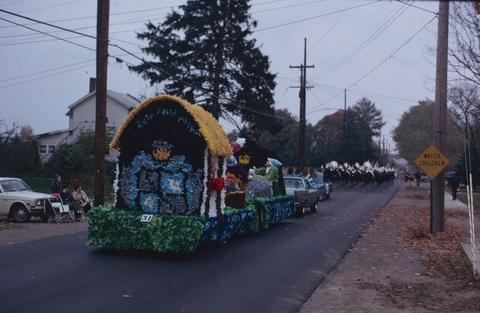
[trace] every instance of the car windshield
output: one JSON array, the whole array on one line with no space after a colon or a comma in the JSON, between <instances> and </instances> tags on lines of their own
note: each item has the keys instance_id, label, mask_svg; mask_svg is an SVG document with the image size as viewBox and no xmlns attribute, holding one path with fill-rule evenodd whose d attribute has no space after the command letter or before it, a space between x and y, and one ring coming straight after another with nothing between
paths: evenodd
<instances>
[{"instance_id":1,"label":"car windshield","mask_svg":"<svg viewBox=\"0 0 480 313\"><path fill-rule=\"evenodd\" d=\"M288 188L303 188L303 185L301 180L299 179L294 179L286 178L284 179L285 187Z\"/></svg>"},{"instance_id":2,"label":"car windshield","mask_svg":"<svg viewBox=\"0 0 480 313\"><path fill-rule=\"evenodd\" d=\"M29 186L24 182L21 180L15 179L11 179L13 180L8 180L0 181L0 184L4 192L27 191L31 190Z\"/></svg>"}]
</instances>

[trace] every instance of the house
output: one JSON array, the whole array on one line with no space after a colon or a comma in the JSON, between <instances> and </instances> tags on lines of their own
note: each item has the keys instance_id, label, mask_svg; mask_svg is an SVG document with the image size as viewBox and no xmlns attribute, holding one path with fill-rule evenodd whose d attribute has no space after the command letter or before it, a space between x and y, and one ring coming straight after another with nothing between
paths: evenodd
<instances>
[{"instance_id":1,"label":"house","mask_svg":"<svg viewBox=\"0 0 480 313\"><path fill-rule=\"evenodd\" d=\"M36 135L41 163L44 164L51 158L52 154L60 144L74 144L78 139L81 133L89 132L95 130L95 121L96 93L95 86L96 82L94 78L90 78L90 84L89 93L85 96L68 106L68 110L66 114L69 119L69 124L68 129L52 131ZM107 90L107 136L113 137L117 129L132 110L138 105L140 101L131 95L109 90ZM106 156L107 160L114 161L119 153L113 151Z\"/></svg>"}]
</instances>

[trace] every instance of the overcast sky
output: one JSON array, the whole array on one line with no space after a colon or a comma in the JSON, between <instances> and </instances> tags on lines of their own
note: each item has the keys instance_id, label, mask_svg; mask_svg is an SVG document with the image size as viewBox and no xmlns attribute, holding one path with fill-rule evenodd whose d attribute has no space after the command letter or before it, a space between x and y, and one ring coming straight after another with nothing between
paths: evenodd
<instances>
[{"instance_id":1,"label":"overcast sky","mask_svg":"<svg viewBox=\"0 0 480 313\"><path fill-rule=\"evenodd\" d=\"M387 124L383 131L390 141L391 131L397 124L402 113L423 98L434 99L435 55L430 49L436 45L437 19L431 21L439 7L437 2L418 1L412 7L397 1L370 1L252 0L252 14L259 24L254 35L263 52L271 57L271 70L278 74L275 94L276 108L285 108L298 116L298 89L288 88L298 82L299 70L290 69L288 65L298 65L303 59L303 39L308 39L308 63L316 66L308 70L307 79L314 88L307 92L307 121L314 123L337 108L343 108L343 88L347 88L347 104L351 105L364 96L370 98L382 111ZM67 106L87 94L89 77L95 76L95 52L0 21L0 119L32 126L35 133L68 128ZM55 24L95 35L96 0L0 0L0 8ZM112 41L136 54L144 43L136 39L135 32L144 29L145 21L161 22L172 6L183 4L182 0L111 0L110 36ZM152 96L156 92L141 78L123 65L112 62L109 67L108 88L137 96ZM34 24L30 27L62 37L94 49L96 41ZM22 24L32 23L0 12L0 17ZM122 51L110 47L109 54L122 55ZM139 63L129 56L122 56L128 62ZM302 20L308 20L279 27L270 27ZM225 122L224 126L228 132L233 126ZM335 14L326 13L341 11Z\"/></svg>"}]
</instances>

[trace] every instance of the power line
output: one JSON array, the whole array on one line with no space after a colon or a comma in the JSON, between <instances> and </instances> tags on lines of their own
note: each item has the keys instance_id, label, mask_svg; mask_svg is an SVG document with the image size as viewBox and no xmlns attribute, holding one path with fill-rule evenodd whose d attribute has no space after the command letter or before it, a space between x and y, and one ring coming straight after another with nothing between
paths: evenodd
<instances>
[{"instance_id":1,"label":"power line","mask_svg":"<svg viewBox=\"0 0 480 313\"><path fill-rule=\"evenodd\" d=\"M384 7L385 2L382 2L382 6L377 8L377 10L367 19L366 23L362 24L362 26L358 28L354 35L353 34L352 38L357 38L357 34L358 36L367 26L372 21L373 21L376 16ZM323 63L330 64L332 60L332 58L333 60L336 56L341 55L340 52L341 51L335 51L335 53L327 59L327 61ZM317 75L314 77L315 79L319 77L319 75ZM348 52L350 49L350 48L346 51ZM328 68L329 68L329 66L325 67Z\"/></svg>"},{"instance_id":2,"label":"power line","mask_svg":"<svg viewBox=\"0 0 480 313\"><path fill-rule=\"evenodd\" d=\"M271 26L259 29L253 32L260 32L268 30L286 26L312 20L319 18L344 12L361 7L367 6L376 3L380 1L381 0L378 0L374 1L355 6L339 10L328 12L323 14L297 20L295 20L288 22Z\"/></svg>"},{"instance_id":3,"label":"power line","mask_svg":"<svg viewBox=\"0 0 480 313\"><path fill-rule=\"evenodd\" d=\"M323 0L312 0L314 1L309 1L300 3L283 6L265 9L254 11L250 12L253 13L261 13L266 12L275 11L288 8L293 8L317 3L325 1Z\"/></svg>"},{"instance_id":4,"label":"power line","mask_svg":"<svg viewBox=\"0 0 480 313\"><path fill-rule=\"evenodd\" d=\"M369 92L367 91L355 84L354 86L356 86L361 89L362 89L362 92L353 90L349 91L351 92L359 94L364 94L391 99L410 103L412 102L416 102L417 100L399 97ZM312 82L308 82L311 84L316 85L329 87L337 89L344 90L344 88L336 86Z\"/></svg>"},{"instance_id":5,"label":"power line","mask_svg":"<svg viewBox=\"0 0 480 313\"><path fill-rule=\"evenodd\" d=\"M22 78L34 76L40 74L46 73L60 69L66 68L79 65L82 64L90 63L96 60L94 59L92 59L87 61L77 62L72 64L56 67L49 69L35 72L27 74L24 74L0 80L0 82L3 82L15 80Z\"/></svg>"},{"instance_id":6,"label":"power line","mask_svg":"<svg viewBox=\"0 0 480 313\"><path fill-rule=\"evenodd\" d=\"M407 3L403 1L399 0L395 0L395 1L406 4L407 5L418 9L426 12L431 13L435 15L438 15L438 12L432 11L415 5L411 3Z\"/></svg>"},{"instance_id":7,"label":"power line","mask_svg":"<svg viewBox=\"0 0 480 313\"><path fill-rule=\"evenodd\" d=\"M182 4L174 4L172 5L164 6L145 9L133 10L124 11L112 13L111 12L110 16L117 16L133 14L162 10L170 9L175 8L180 6ZM96 15L92 15L88 16L77 17L58 19L46 21L48 23L53 23L73 21L78 20L93 19L97 17ZM252 3L253 6L259 6L272 3L277 3L286 0L270 0L256 3ZM5 26L0 26L0 28L5 28L18 27L15 25L9 25ZM29 26L38 24L38 22L32 22L34 23L21 24L24 25ZM159 14L155 15L151 15L142 17L143 18L158 16ZM16 3L15 2L7 3L8 4ZM111 25L119 25L114 23ZM25 0L15 1L18 2ZM95 25L91 27L96 27ZM316 1L322 1L318 0ZM84 0L79 0L82 1ZM7 5L2 5L5 6Z\"/></svg>"},{"instance_id":8,"label":"power line","mask_svg":"<svg viewBox=\"0 0 480 313\"><path fill-rule=\"evenodd\" d=\"M90 66L96 63L93 61L86 64L82 65L74 68L56 73L46 75L35 78L20 82L14 83L7 85L0 86L0 89L2 89L19 85L44 79L52 76L56 76L61 74L69 72L83 68Z\"/></svg>"},{"instance_id":9,"label":"power line","mask_svg":"<svg viewBox=\"0 0 480 313\"><path fill-rule=\"evenodd\" d=\"M316 3L323 0L314 0L316 1L311 1L297 4L279 7L270 8L264 10L254 11L251 13L256 13L269 11L273 11L281 9L293 7L297 7L309 4ZM152 15L145 16L135 20L115 23L111 23L110 26L115 26L140 23L145 23L145 18L159 16L159 14ZM38 39L39 40L21 41L15 41L7 42L1 45L0 46L11 46L19 44L25 44L41 42L46 40ZM49 21L44 23L60 22L76 20L92 18L96 18L96 16L87 16L85 17L80 17L65 19L60 19ZM0 38L15 38L29 36L38 36L34 34L25 33L25 34L8 35L0 36ZM96 27L96 24L91 26L86 26L70 29L73 30L81 30L92 29ZM132 11L117 13L117 15L129 14L134 12L138 12L151 11L149 10L135 10L137 11ZM20 24L26 26L40 24L36 21L31 23ZM159 9L163 9L168 8L179 7L178 6L171 6L156 8ZM273 2L275 1L266 1L255 5L259 5ZM58 33L65 30L61 29L60 30L49 32L47 33ZM20 25L14 25L16 27ZM2 27L8 27L7 25ZM14 14L12 15L19 16ZM165 14L160 15L164 16Z\"/></svg>"},{"instance_id":10,"label":"power line","mask_svg":"<svg viewBox=\"0 0 480 313\"><path fill-rule=\"evenodd\" d=\"M353 83L348 86L347 89L351 88L369 75L377 69L387 61L396 53L407 44L422 31L433 21L438 17L436 16L435 16L431 19L410 37L400 46L396 49L388 56L376 65L370 70ZM330 98L326 101L321 104L322 105L323 105L329 102L339 96L344 92L342 91ZM314 110L307 113L311 114L316 112L320 110Z\"/></svg>"},{"instance_id":11,"label":"power line","mask_svg":"<svg viewBox=\"0 0 480 313\"><path fill-rule=\"evenodd\" d=\"M87 1L85 0L75 0L73 1L72 1L56 4L43 7L31 9L24 11L20 12L22 13L25 13L37 11L54 8L71 4L81 2Z\"/></svg>"},{"instance_id":12,"label":"power line","mask_svg":"<svg viewBox=\"0 0 480 313\"><path fill-rule=\"evenodd\" d=\"M13 1L2 4L3 7L8 6L21 2L25 1L23 0L16 0L18 1Z\"/></svg>"},{"instance_id":13,"label":"power line","mask_svg":"<svg viewBox=\"0 0 480 313\"><path fill-rule=\"evenodd\" d=\"M54 28L64 31L87 37L91 38L92 39L96 39L96 37L95 36L84 33L79 32L75 30L70 29L60 26L41 21L30 17L25 16L20 14L5 10L0 8L0 12L1 12L21 18L31 21ZM37 30L36 30L25 25L24 25L14 22L8 21L11 23L17 25L17 26L26 28L34 31L41 32ZM46 35L50 35L50 34L43 32L42 33Z\"/></svg>"},{"instance_id":14,"label":"power line","mask_svg":"<svg viewBox=\"0 0 480 313\"><path fill-rule=\"evenodd\" d=\"M335 21L329 28L318 40L314 42L311 49L314 49L323 39L327 37L327 36L333 29L342 19L345 15L347 13L345 13L335 20Z\"/></svg>"},{"instance_id":15,"label":"power line","mask_svg":"<svg viewBox=\"0 0 480 313\"><path fill-rule=\"evenodd\" d=\"M44 38L44 39L33 40L21 41L17 41L2 43L0 43L0 47L6 47L24 45L32 44L37 43L45 43L57 40L57 38L49 39ZM125 43L139 47L139 43L135 43L110 36L111 40ZM132 29L128 30L111 32L110 34L116 34L135 31L139 31L145 29L143 28L139 29ZM61 38L65 39L73 39L82 38L85 36L78 35L74 35L76 36L64 37ZM50 36L46 34L51 34L51 32L47 32L45 35Z\"/></svg>"},{"instance_id":16,"label":"power line","mask_svg":"<svg viewBox=\"0 0 480 313\"><path fill-rule=\"evenodd\" d=\"M97 51L94 49L81 44L71 41L67 39L50 34L46 32L41 31L30 27L29 26L25 26L10 20L0 17L0 20L6 21L7 22L36 32L46 35L65 42L69 43L82 48L87 49L91 51ZM0 9L0 11L5 11L1 9Z\"/></svg>"},{"instance_id":17,"label":"power line","mask_svg":"<svg viewBox=\"0 0 480 313\"><path fill-rule=\"evenodd\" d=\"M168 9L170 8L177 7L180 5L169 5L171 6L167 6L152 8L146 9L132 10L119 12L115 13L112 13L111 16L118 16L132 14L162 10ZM46 21L47 23L51 23L66 22L78 20L92 19L96 18L96 15L92 15L88 16L77 17L58 19ZM38 22L33 22L31 23L22 24L29 26L38 24ZM0 28L8 28L15 27L17 26L0 26Z\"/></svg>"},{"instance_id":18,"label":"power line","mask_svg":"<svg viewBox=\"0 0 480 313\"><path fill-rule=\"evenodd\" d=\"M16 80L21 78L33 76L54 71L65 68L74 67L74 68L67 70L59 72L41 76L34 78L14 83L7 85L0 86L0 90L1 89L14 86L36 81L46 78L59 75L65 73L69 72L89 66L95 63L95 59L91 59L93 60L84 61L62 66L57 67L53 68L22 75L17 76L6 79L0 80L0 82L4 82L9 81ZM134 65L127 62L119 57L124 56L128 54L118 54L120 55L110 56L112 60L118 63L124 63L128 65ZM142 52L137 52L134 54L138 54Z\"/></svg>"},{"instance_id":19,"label":"power line","mask_svg":"<svg viewBox=\"0 0 480 313\"><path fill-rule=\"evenodd\" d=\"M373 93L365 90L359 86L355 85L356 86L361 89L362 89L362 92L353 90L350 90L350 92L358 94L364 94L373 96L378 97L386 98L399 101L412 103L410 102L418 102L416 101L418 100L399 97L388 95ZM315 85L321 87L325 87L333 89L338 89L343 91L346 88L337 86L321 83L310 81L308 81L308 85L309 84ZM277 76L277 78L292 81L297 81L296 79L279 76ZM317 101L317 102L322 103L322 101L316 96L314 91L311 93L313 93ZM338 97L341 93L336 93L335 92L334 97Z\"/></svg>"},{"instance_id":20,"label":"power line","mask_svg":"<svg viewBox=\"0 0 480 313\"><path fill-rule=\"evenodd\" d=\"M324 77L336 71L341 67L349 62L356 56L379 36L391 25L409 8L405 5L402 7L398 7L395 11L391 16L386 19L386 21L364 40L354 49L348 53L339 61L338 61L328 68L323 75L320 75L320 77Z\"/></svg>"},{"instance_id":21,"label":"power line","mask_svg":"<svg viewBox=\"0 0 480 313\"><path fill-rule=\"evenodd\" d=\"M422 31L433 21L438 17L436 16L435 16L431 19L425 24L406 41L400 46L396 49L388 56L383 60L380 62L364 75L357 80L348 87L349 88L354 85L355 85L373 72L384 63L387 61L396 53L407 44Z\"/></svg>"}]
</instances>

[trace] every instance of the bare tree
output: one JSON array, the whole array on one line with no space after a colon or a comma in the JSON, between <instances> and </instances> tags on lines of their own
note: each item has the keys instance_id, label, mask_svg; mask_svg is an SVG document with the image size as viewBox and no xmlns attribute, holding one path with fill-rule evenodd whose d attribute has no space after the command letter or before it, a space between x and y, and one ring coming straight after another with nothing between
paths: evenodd
<instances>
[{"instance_id":1,"label":"bare tree","mask_svg":"<svg viewBox=\"0 0 480 313\"><path fill-rule=\"evenodd\" d=\"M448 99L450 103L449 109L452 114L456 123L458 123L461 128L465 127L465 122L466 118L473 118L476 122L480 122L480 87L472 83L465 82L459 85L449 88Z\"/></svg>"},{"instance_id":2,"label":"bare tree","mask_svg":"<svg viewBox=\"0 0 480 313\"><path fill-rule=\"evenodd\" d=\"M452 37L449 52L452 59L449 63L451 67L458 75L476 85L480 85L480 18L477 14L474 1L459 1L453 3L452 7L451 20L452 29L451 33Z\"/></svg>"},{"instance_id":3,"label":"bare tree","mask_svg":"<svg viewBox=\"0 0 480 313\"><path fill-rule=\"evenodd\" d=\"M9 143L16 135L19 128L19 127L18 123L12 123L11 127L6 121L4 121L6 120L0 119L0 145Z\"/></svg>"}]
</instances>

